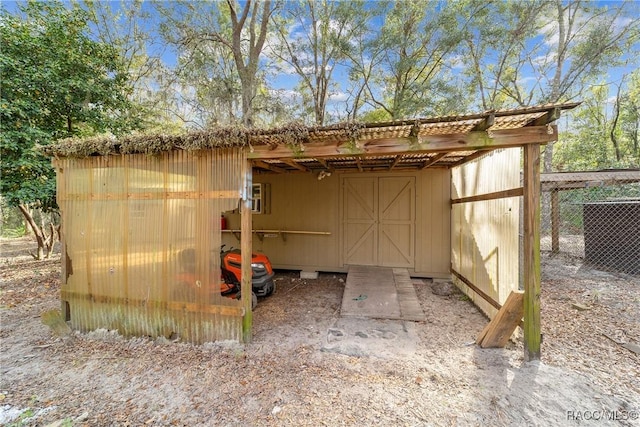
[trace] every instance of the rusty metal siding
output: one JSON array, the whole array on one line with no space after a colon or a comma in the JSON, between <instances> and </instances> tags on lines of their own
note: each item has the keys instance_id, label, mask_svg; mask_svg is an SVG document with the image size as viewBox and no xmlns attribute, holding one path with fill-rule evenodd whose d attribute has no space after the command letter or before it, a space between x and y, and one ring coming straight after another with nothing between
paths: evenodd
<instances>
[{"instance_id":1,"label":"rusty metal siding","mask_svg":"<svg viewBox=\"0 0 640 427\"><path fill-rule=\"evenodd\" d=\"M216 340L241 339L243 310L239 301L220 296L220 213L235 208L242 193L242 181L246 168L246 157L240 148L198 152L175 151L152 157L143 154L55 160L58 171L58 201L61 208L63 225L62 232L68 259L60 297L69 306L68 315L73 328L85 331L100 328L115 330L124 335L179 337L186 341L199 343Z\"/></svg>"}]
</instances>

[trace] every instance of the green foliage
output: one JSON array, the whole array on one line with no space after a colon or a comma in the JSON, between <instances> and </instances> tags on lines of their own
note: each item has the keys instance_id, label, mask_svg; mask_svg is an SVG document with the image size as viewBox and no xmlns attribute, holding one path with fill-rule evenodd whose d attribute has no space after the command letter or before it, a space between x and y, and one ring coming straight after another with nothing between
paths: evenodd
<instances>
[{"instance_id":1,"label":"green foliage","mask_svg":"<svg viewBox=\"0 0 640 427\"><path fill-rule=\"evenodd\" d=\"M392 120L392 117L387 110L380 108L369 110L362 114L360 118L363 122L367 123L376 122L383 122Z\"/></svg>"},{"instance_id":2,"label":"green foliage","mask_svg":"<svg viewBox=\"0 0 640 427\"><path fill-rule=\"evenodd\" d=\"M8 423L8 427L21 427L27 425L29 425L29 419L33 417L35 413L32 408L27 408L20 414L16 420L9 424Z\"/></svg>"},{"instance_id":3,"label":"green foliage","mask_svg":"<svg viewBox=\"0 0 640 427\"><path fill-rule=\"evenodd\" d=\"M160 132L172 133L181 129L180 123L173 117L169 117L168 113L171 109L166 101L168 88L161 83L172 80L167 68L160 59L161 51L156 48L157 42L155 34L144 30L144 28L152 28L155 23L153 15L141 0L101 1L83 0L82 7L88 12L90 37L114 49L122 63L121 70L127 74L125 91L131 103L128 113L128 117L134 117L137 123L136 127L140 126Z\"/></svg>"},{"instance_id":4,"label":"green foliage","mask_svg":"<svg viewBox=\"0 0 640 427\"><path fill-rule=\"evenodd\" d=\"M518 2L479 2L475 0L463 0L458 3L458 21L462 27L462 48L459 52L460 62L465 66L460 70L467 80L469 92L478 95L472 103L474 109L480 108L484 110L507 108L528 104L531 100L526 97L527 87L522 75L522 69L527 62L528 49L537 48L538 44L532 42L539 34L541 24L539 18L544 2L534 0Z\"/></svg>"},{"instance_id":5,"label":"green foliage","mask_svg":"<svg viewBox=\"0 0 640 427\"><path fill-rule=\"evenodd\" d=\"M331 93L335 86L333 75L337 65L346 58L351 47L351 40L366 31L366 25L359 25L365 10L363 1L323 1L300 1L287 3L282 14L274 17L278 41L271 46L271 53L276 59L276 67L281 70L293 69L299 79L297 87L302 102L301 111L303 115L302 119L320 126L325 124L327 113L327 106Z\"/></svg>"},{"instance_id":6,"label":"green foliage","mask_svg":"<svg viewBox=\"0 0 640 427\"><path fill-rule=\"evenodd\" d=\"M393 119L452 113L464 104L464 98L450 66L461 40L462 34L456 18L456 6L428 0L392 3L390 9L379 12L384 15L384 23L371 40L367 47L372 62L376 63L377 72L372 73L368 87L372 105L386 110Z\"/></svg>"},{"instance_id":7,"label":"green foliage","mask_svg":"<svg viewBox=\"0 0 640 427\"><path fill-rule=\"evenodd\" d=\"M2 9L0 31L3 47L0 53L0 70L3 79L0 106L0 148L2 181L0 188L9 205L23 204L48 210L55 207L55 175L49 159L33 147L40 145L46 146L56 139L71 136L83 136L107 132L121 134L137 126L136 120L129 115L130 104L127 98L126 74L121 72L121 61L112 46L93 41L86 34L87 14L77 7L67 8L60 3L46 3L30 2L20 7L22 14L14 16Z\"/></svg>"},{"instance_id":8,"label":"green foliage","mask_svg":"<svg viewBox=\"0 0 640 427\"><path fill-rule=\"evenodd\" d=\"M221 2L195 2L183 0L155 4L162 21L158 29L165 43L179 52L177 62L171 71L173 78L169 79L169 86L161 89L168 103L176 110L189 111L190 118L185 118L190 127L228 126L242 122L242 85L234 62L233 49L230 43L232 29L229 11ZM261 101L263 93L259 93L253 100L256 108Z\"/></svg>"},{"instance_id":9,"label":"green foliage","mask_svg":"<svg viewBox=\"0 0 640 427\"><path fill-rule=\"evenodd\" d=\"M618 96L618 100L619 122L616 131L620 140L620 146L622 151L622 155L632 158L632 165L635 167L640 167L640 70L636 69L630 77L627 91Z\"/></svg>"},{"instance_id":10,"label":"green foliage","mask_svg":"<svg viewBox=\"0 0 640 427\"><path fill-rule=\"evenodd\" d=\"M1 213L0 230L0 235L3 237L23 237L26 233L23 217L18 208L8 206L4 198L0 198L0 209Z\"/></svg>"},{"instance_id":11,"label":"green foliage","mask_svg":"<svg viewBox=\"0 0 640 427\"><path fill-rule=\"evenodd\" d=\"M640 184L636 183L627 183L629 184L607 185L576 189L559 192L560 208L561 231L571 234L582 234L583 230L583 207L585 203L622 200L640 200Z\"/></svg>"},{"instance_id":12,"label":"green foliage","mask_svg":"<svg viewBox=\"0 0 640 427\"><path fill-rule=\"evenodd\" d=\"M637 69L631 76L628 87L621 89L612 106L607 84L592 86L586 94L584 103L573 113L572 126L561 134L560 143L556 145L553 164L555 170L590 170L636 168L640 167L640 149L638 145L638 130L640 126L640 120L638 115L640 103L639 73Z\"/></svg>"}]
</instances>

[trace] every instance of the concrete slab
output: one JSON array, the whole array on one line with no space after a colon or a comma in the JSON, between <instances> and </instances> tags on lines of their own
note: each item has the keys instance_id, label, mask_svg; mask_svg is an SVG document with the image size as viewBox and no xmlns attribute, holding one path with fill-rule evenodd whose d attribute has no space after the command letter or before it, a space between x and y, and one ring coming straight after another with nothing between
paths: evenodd
<instances>
[{"instance_id":1,"label":"concrete slab","mask_svg":"<svg viewBox=\"0 0 640 427\"><path fill-rule=\"evenodd\" d=\"M417 334L416 323L393 320L367 319L346 317L338 319L334 325L328 329L321 351L341 354L354 357L372 357L388 359L403 357L408 357L414 354L420 340Z\"/></svg>"}]
</instances>

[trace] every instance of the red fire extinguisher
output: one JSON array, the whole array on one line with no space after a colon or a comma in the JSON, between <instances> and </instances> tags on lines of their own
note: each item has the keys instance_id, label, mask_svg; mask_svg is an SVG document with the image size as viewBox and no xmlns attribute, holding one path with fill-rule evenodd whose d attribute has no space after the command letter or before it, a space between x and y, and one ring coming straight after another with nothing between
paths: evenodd
<instances>
[{"instance_id":1,"label":"red fire extinguisher","mask_svg":"<svg viewBox=\"0 0 640 427\"><path fill-rule=\"evenodd\" d=\"M226 219L223 214L222 216L221 214L221 230L226 230L227 228L227 224Z\"/></svg>"}]
</instances>

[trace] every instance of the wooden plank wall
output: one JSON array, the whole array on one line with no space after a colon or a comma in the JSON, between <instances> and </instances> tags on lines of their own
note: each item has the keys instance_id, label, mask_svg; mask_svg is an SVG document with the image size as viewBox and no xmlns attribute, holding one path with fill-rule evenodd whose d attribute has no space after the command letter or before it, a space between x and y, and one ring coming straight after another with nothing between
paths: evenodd
<instances>
[{"instance_id":1,"label":"wooden plank wall","mask_svg":"<svg viewBox=\"0 0 640 427\"><path fill-rule=\"evenodd\" d=\"M217 152L191 153L179 151L156 156L136 155L97 157L85 159L65 159L54 161L58 172L58 200L62 213L62 233L67 257L61 292L64 308L73 328L81 330L116 329L123 335L169 336L177 335L185 341L202 342L224 339L241 339L241 320L243 311L238 301L220 296L219 250L220 244L220 213L237 205L242 189L242 174L246 169L244 154L237 149Z\"/></svg>"},{"instance_id":2,"label":"wooden plank wall","mask_svg":"<svg viewBox=\"0 0 640 427\"><path fill-rule=\"evenodd\" d=\"M451 268L483 293L500 305L504 303L510 292L519 288L519 223L520 195L489 200L472 201L452 204L451 215L452 219L451 238L452 242L451 261ZM492 152L482 157L452 169L451 198L456 199L520 188L521 152L519 147ZM495 305L488 302L468 286L458 277L454 277L455 282L489 317L493 317L497 312Z\"/></svg>"},{"instance_id":3,"label":"wooden plank wall","mask_svg":"<svg viewBox=\"0 0 640 427\"><path fill-rule=\"evenodd\" d=\"M416 248L416 272L425 277L450 278L451 250L451 224L450 205L449 201L451 197L451 172L447 169L431 169L419 174L417 197L418 213L416 227L417 231Z\"/></svg>"},{"instance_id":4,"label":"wooden plank wall","mask_svg":"<svg viewBox=\"0 0 640 427\"><path fill-rule=\"evenodd\" d=\"M419 172L375 173L345 173L335 172L321 180L317 180L317 174L296 173L292 174L254 174L254 183L268 183L269 198L268 214L253 214L253 229L316 231L327 232L331 235L286 235L284 240L281 236L267 236L260 239L254 234L253 249L267 254L275 268L320 271L347 271L343 260L342 223L343 214L341 176L366 176L377 177L412 176L416 178L416 211L415 270L410 270L412 275L427 277L450 277L450 175L448 169L429 169ZM240 215L235 211L225 213L228 229L240 229ZM241 242L233 235L225 232L222 242L237 249Z\"/></svg>"},{"instance_id":5,"label":"wooden plank wall","mask_svg":"<svg viewBox=\"0 0 640 427\"><path fill-rule=\"evenodd\" d=\"M254 174L252 182L268 184L268 213L253 215L253 230L288 230L329 232L331 235L306 235L300 234L268 235L261 240L254 234L252 242L253 250L264 252L276 268L311 268L331 271L331 267L340 265L339 238L340 223L339 218L339 179L336 173L319 181L316 175L308 174ZM240 229L241 221L240 214L236 211L225 213L228 229ZM233 234L223 234L223 242L229 247L240 248L240 241Z\"/></svg>"}]
</instances>

